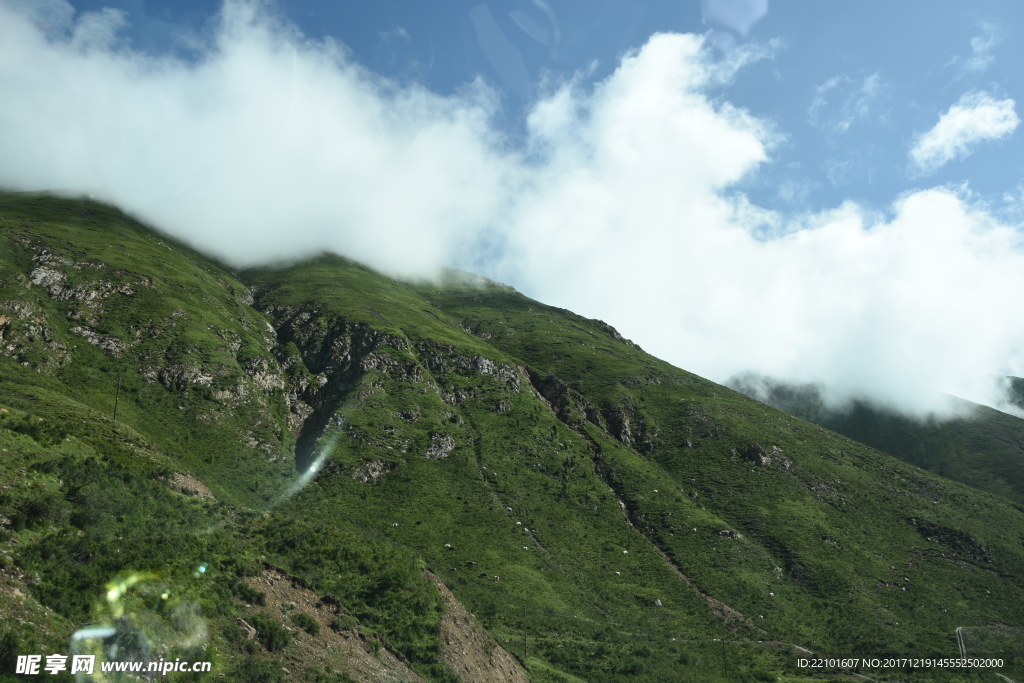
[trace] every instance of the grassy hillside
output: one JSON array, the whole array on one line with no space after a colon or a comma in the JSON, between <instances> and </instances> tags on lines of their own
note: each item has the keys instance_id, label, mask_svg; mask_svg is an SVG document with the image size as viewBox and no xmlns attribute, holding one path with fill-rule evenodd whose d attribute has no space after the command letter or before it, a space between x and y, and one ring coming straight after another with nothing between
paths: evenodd
<instances>
[{"instance_id":1,"label":"grassy hillside","mask_svg":"<svg viewBox=\"0 0 1024 683\"><path fill-rule=\"evenodd\" d=\"M1018 509L1024 509L1024 419L961 399L949 398L957 404L963 417L941 421L934 418L919 420L893 413L861 401L854 402L843 410L828 410L815 387L794 387L779 383L749 381L737 383L737 388L791 414L878 449L931 472L1007 498L1017 504ZM1024 381L1009 377L1011 391L1019 393Z\"/></svg>"},{"instance_id":2,"label":"grassy hillside","mask_svg":"<svg viewBox=\"0 0 1024 683\"><path fill-rule=\"evenodd\" d=\"M287 573L337 613L337 629L356 629L427 680L456 680L439 658L444 601L422 569L431 569L501 645L518 655L534 681L811 680L813 674L795 669L794 645L819 653L957 656L957 627L982 627L972 642L1013 654L1015 628L1024 627L1024 514L1007 500L938 476L651 358L607 324L540 304L504 286L452 271L443 283L400 283L333 255L285 268L232 271L104 206L44 196L0 194L0 395L5 486L0 493L5 564L22 597L0 609L48 614L45 629L6 626L4 658L42 644L55 650L82 624L107 618L95 611L108 582L151 572L181 597L165 606L140 588L135 598L166 620L187 609L208 636L167 640L167 651L208 654L234 680L364 680L340 655L318 667L296 664L301 627L254 617L260 637L248 640L236 621L260 608L251 577L270 566ZM927 680L976 680L973 675L943 670ZM870 671L877 681L905 673Z\"/></svg>"}]
</instances>

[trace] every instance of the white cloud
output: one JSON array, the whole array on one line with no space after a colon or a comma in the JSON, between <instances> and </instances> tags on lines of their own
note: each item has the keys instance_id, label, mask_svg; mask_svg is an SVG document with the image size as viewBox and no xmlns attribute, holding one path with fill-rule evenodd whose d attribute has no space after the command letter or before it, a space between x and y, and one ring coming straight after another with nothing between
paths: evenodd
<instances>
[{"instance_id":1,"label":"white cloud","mask_svg":"<svg viewBox=\"0 0 1024 683\"><path fill-rule=\"evenodd\" d=\"M122 17L112 12L81 15L66 39L48 40L24 18L0 4L0 184L12 188L43 188L91 195L113 203L239 265L331 248L390 272L429 272L445 259L449 246L488 221L498 200L503 163L490 147L496 136L487 123L492 100L485 87L470 87L459 97L443 98L416 87L400 88L351 62L339 45L302 40L294 30L259 12L253 3L233 0L225 4L215 39L196 63L143 57L115 44Z\"/></svg>"},{"instance_id":2,"label":"white cloud","mask_svg":"<svg viewBox=\"0 0 1024 683\"><path fill-rule=\"evenodd\" d=\"M611 321L654 354L719 382L748 369L799 382L821 382L832 388L828 398L838 402L850 396L868 396L911 413L949 410L943 391L992 404L1000 402L989 376L1024 370L1024 319L1003 312L1007 293L1024 286L1024 258L1018 233L972 205L968 198L946 189L925 190L899 199L889 217L873 215L851 202L833 211L799 217L752 212L742 197L728 197L728 186L766 159L758 121L727 107L717 111L701 93L702 57L681 37L652 42L592 93L556 92L536 110L531 129L555 151L508 216L506 266L496 273L560 306ZM773 239L762 239L764 223L775 223Z\"/></svg>"},{"instance_id":3,"label":"white cloud","mask_svg":"<svg viewBox=\"0 0 1024 683\"><path fill-rule=\"evenodd\" d=\"M866 120L883 96L885 87L879 73L875 72L861 80L857 80L845 75L834 76L816 88L815 96L808 110L809 121L816 126L838 134L847 133L855 123Z\"/></svg>"},{"instance_id":4,"label":"white cloud","mask_svg":"<svg viewBox=\"0 0 1024 683\"><path fill-rule=\"evenodd\" d=\"M975 147L983 141L1005 138L1015 130L1020 122L1015 110L1015 102L1011 99L995 100L987 91L966 92L956 104L940 116L938 123L930 130L917 136L915 143L910 151L910 157L917 170L926 174L939 169L951 160L964 158L973 152Z\"/></svg>"},{"instance_id":5,"label":"white cloud","mask_svg":"<svg viewBox=\"0 0 1024 683\"><path fill-rule=\"evenodd\" d=\"M350 61L339 46L307 41L238 0L227 4L214 43L195 63L139 57L94 27L89 34L107 41L73 39L47 35L0 3L0 186L94 194L235 263L251 263L332 249L392 273L423 275L445 263L469 267L517 286L544 301L609 321L658 356L720 382L746 369L794 381L826 383L839 395L866 395L916 413L942 409L936 390L996 403L986 376L1024 372L1024 316L1006 314L1007 297L1024 289L1024 254L1018 233L954 190L932 189L901 197L888 216L874 216L853 203L819 214L787 215L765 211L730 188L765 163L778 133L762 121L710 94L721 83L723 68L695 36L656 34L605 80L589 86L586 75L552 90L532 107L525 144L513 147L490 120L495 96L479 84L452 98L385 81Z\"/></svg>"},{"instance_id":6,"label":"white cloud","mask_svg":"<svg viewBox=\"0 0 1024 683\"><path fill-rule=\"evenodd\" d=\"M982 23L983 36L977 36L971 39L972 54L963 67L968 71L975 72L984 72L993 63L995 58L991 51L1000 41L997 28L993 23Z\"/></svg>"}]
</instances>

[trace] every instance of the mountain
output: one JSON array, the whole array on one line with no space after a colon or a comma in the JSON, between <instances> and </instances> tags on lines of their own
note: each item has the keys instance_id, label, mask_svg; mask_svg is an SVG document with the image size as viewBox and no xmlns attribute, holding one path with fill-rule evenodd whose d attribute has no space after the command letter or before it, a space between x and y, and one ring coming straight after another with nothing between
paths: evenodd
<instances>
[{"instance_id":1,"label":"mountain","mask_svg":"<svg viewBox=\"0 0 1024 683\"><path fill-rule=\"evenodd\" d=\"M1019 675L1024 607L1024 512L1013 502L927 471L653 358L606 323L536 302L503 285L452 270L439 282L399 282L335 255L275 268L234 271L113 209L86 200L0 193L0 468L1 615L0 670L11 672L18 653L79 651L139 660L212 660L211 680L516 680L549 681L810 680L796 658L813 654L959 656L958 627L970 654L1002 653L1007 676ZM933 668L920 680L974 680L973 673ZM827 671L836 680L855 680L850 672ZM876 680L895 673L862 669Z\"/></svg>"},{"instance_id":2,"label":"mountain","mask_svg":"<svg viewBox=\"0 0 1024 683\"><path fill-rule=\"evenodd\" d=\"M828 409L816 386L795 386L755 376L742 376L729 383L734 388L767 404L890 454L906 462L976 488L1003 496L1014 502L1019 509L1024 508L1024 419L962 399L949 397L958 417L940 420L933 417L917 420L863 401L854 401L840 409ZM1024 380L1010 377L1008 381L1012 400L1018 401Z\"/></svg>"}]
</instances>

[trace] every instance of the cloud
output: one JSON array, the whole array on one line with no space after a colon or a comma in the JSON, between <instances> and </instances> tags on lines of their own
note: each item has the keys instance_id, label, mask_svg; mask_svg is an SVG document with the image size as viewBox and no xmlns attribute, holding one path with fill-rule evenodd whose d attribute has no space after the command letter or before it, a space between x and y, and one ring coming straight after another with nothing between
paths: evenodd
<instances>
[{"instance_id":1,"label":"cloud","mask_svg":"<svg viewBox=\"0 0 1024 683\"><path fill-rule=\"evenodd\" d=\"M867 119L873 108L882 98L885 88L880 75L876 72L859 81L845 75L835 76L816 88L815 96L808 110L808 119L813 125L838 134L844 134L856 123Z\"/></svg>"},{"instance_id":2,"label":"cloud","mask_svg":"<svg viewBox=\"0 0 1024 683\"><path fill-rule=\"evenodd\" d=\"M495 273L558 305L611 321L652 353L719 382L748 369L797 382L821 382L830 388L829 401L865 396L915 415L949 410L941 391L996 405L1001 398L990 377L1024 369L1024 319L1005 315L1006 294L1024 286L1024 261L1019 232L996 221L962 192L941 188L915 192L896 200L888 215L877 215L851 202L824 213L785 216L759 210L727 188L767 159L759 120L723 104L716 108L702 93L707 67L686 37L656 37L590 93L567 86L538 105L530 122L533 139L546 141L551 154L509 214L504 268Z\"/></svg>"},{"instance_id":3,"label":"cloud","mask_svg":"<svg viewBox=\"0 0 1024 683\"><path fill-rule=\"evenodd\" d=\"M965 70L973 72L983 72L996 60L992 52L993 48L1001 42L996 25L987 22L982 24L983 36L977 36L971 39L972 55L964 65Z\"/></svg>"},{"instance_id":4,"label":"cloud","mask_svg":"<svg viewBox=\"0 0 1024 683\"><path fill-rule=\"evenodd\" d=\"M926 174L936 171L950 161L963 158L972 153L979 143L988 140L1002 139L1009 136L1021 122L1015 111L1015 102L1011 99L995 100L988 92L976 91L964 94L957 103L940 116L938 123L930 130L918 136L908 155L919 172Z\"/></svg>"},{"instance_id":5,"label":"cloud","mask_svg":"<svg viewBox=\"0 0 1024 683\"><path fill-rule=\"evenodd\" d=\"M335 43L308 41L249 2L227 1L210 43L195 62L142 56L117 43L124 17L110 12L82 14L64 38L49 39L23 15L0 3L0 185L17 189L46 189L91 195L115 204L239 265L333 249L389 272L428 273L444 260L451 244L490 220L500 196L503 161L491 148L497 137L488 122L494 98L484 86L469 86L461 95L444 98L417 87L399 87L358 66Z\"/></svg>"},{"instance_id":6,"label":"cloud","mask_svg":"<svg viewBox=\"0 0 1024 683\"><path fill-rule=\"evenodd\" d=\"M4 0L9 9L19 14L34 25L35 29L50 37L60 36L67 32L73 23L75 9L65 0Z\"/></svg>"},{"instance_id":7,"label":"cloud","mask_svg":"<svg viewBox=\"0 0 1024 683\"><path fill-rule=\"evenodd\" d=\"M140 56L118 41L117 16L81 15L58 37L0 3L0 187L91 193L236 264L250 264L331 249L393 274L424 276L449 263L510 283L543 301L607 320L659 357L720 382L746 369L795 382L824 382L837 395L869 396L914 414L943 409L934 392L946 391L992 404L1000 398L987 376L1024 372L1024 317L1006 314L1007 297L1024 289L1024 257L1018 229L1001 223L963 190L929 189L899 197L885 216L851 203L817 214L780 214L758 207L733 189L738 181L766 166L780 134L772 125L730 104L718 91L730 72L697 35L658 34L624 58L613 74L594 84L586 74L546 89L530 111L523 140L512 141L494 123L496 95L480 82L449 98L383 79L352 61L339 44L310 41L248 2L228 1L208 45L194 61Z\"/></svg>"}]
</instances>

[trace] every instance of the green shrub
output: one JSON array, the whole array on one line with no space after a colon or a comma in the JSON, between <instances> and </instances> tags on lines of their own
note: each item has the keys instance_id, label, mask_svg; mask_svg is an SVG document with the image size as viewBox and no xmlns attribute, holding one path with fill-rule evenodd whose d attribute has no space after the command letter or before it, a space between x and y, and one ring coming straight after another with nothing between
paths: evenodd
<instances>
[{"instance_id":1,"label":"green shrub","mask_svg":"<svg viewBox=\"0 0 1024 683\"><path fill-rule=\"evenodd\" d=\"M26 518L28 528L36 528L51 524L63 524L69 521L71 514L71 506L59 495L50 494L39 496L31 499L22 504L21 508Z\"/></svg>"},{"instance_id":2,"label":"green shrub","mask_svg":"<svg viewBox=\"0 0 1024 683\"><path fill-rule=\"evenodd\" d=\"M359 623L353 616L343 614L334 619L330 624L331 629L337 632L354 629Z\"/></svg>"},{"instance_id":3,"label":"green shrub","mask_svg":"<svg viewBox=\"0 0 1024 683\"><path fill-rule=\"evenodd\" d=\"M232 680L248 683L278 683L282 677L280 666L274 663L264 661L251 657L247 657L240 660L232 672Z\"/></svg>"},{"instance_id":4,"label":"green shrub","mask_svg":"<svg viewBox=\"0 0 1024 683\"><path fill-rule=\"evenodd\" d=\"M276 621L262 614L252 616L251 623L257 631L257 639L267 650L272 652L284 649L291 640L291 636L286 629Z\"/></svg>"},{"instance_id":5,"label":"green shrub","mask_svg":"<svg viewBox=\"0 0 1024 683\"><path fill-rule=\"evenodd\" d=\"M27 413L21 420L16 422L10 418L4 418L0 425L17 433L29 436L43 447L52 447L60 444L69 436L68 432L56 424L46 421L41 418L35 417Z\"/></svg>"},{"instance_id":6,"label":"green shrub","mask_svg":"<svg viewBox=\"0 0 1024 683\"><path fill-rule=\"evenodd\" d=\"M307 613L298 613L291 616L292 623L301 628L311 635L319 635L320 627L317 621Z\"/></svg>"},{"instance_id":7,"label":"green shrub","mask_svg":"<svg viewBox=\"0 0 1024 683\"><path fill-rule=\"evenodd\" d=\"M231 585L232 591L239 599L248 604L266 606L266 594L254 588L242 581L237 581Z\"/></svg>"}]
</instances>

